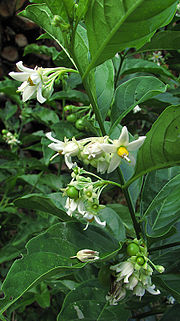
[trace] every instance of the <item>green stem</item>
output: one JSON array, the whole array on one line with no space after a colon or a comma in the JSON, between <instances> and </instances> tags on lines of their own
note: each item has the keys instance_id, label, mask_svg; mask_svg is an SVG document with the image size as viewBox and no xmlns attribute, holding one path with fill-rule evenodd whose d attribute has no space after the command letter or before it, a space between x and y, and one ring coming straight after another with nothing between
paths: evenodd
<instances>
[{"instance_id":1,"label":"green stem","mask_svg":"<svg viewBox=\"0 0 180 321\"><path fill-rule=\"evenodd\" d=\"M119 67L115 78L115 83L114 81L115 85L114 85L116 89L117 85L117 84L121 70L122 64L124 60L125 57L121 54L119 52L120 58L121 58Z\"/></svg>"},{"instance_id":2,"label":"green stem","mask_svg":"<svg viewBox=\"0 0 180 321\"><path fill-rule=\"evenodd\" d=\"M175 243L166 244L161 246L155 247L151 249L147 250L150 252L148 253L151 253L155 251L164 249L176 246L180 245L180 242L173 242Z\"/></svg>"},{"instance_id":3,"label":"green stem","mask_svg":"<svg viewBox=\"0 0 180 321\"><path fill-rule=\"evenodd\" d=\"M129 210L133 224L135 232L136 232L137 239L140 239L141 230L140 225L137 221L136 218L134 208L130 194L128 189L123 189L124 197L125 195L126 200ZM120 168L117 169L121 185L124 185L125 183L125 181L122 173Z\"/></svg>"}]
</instances>

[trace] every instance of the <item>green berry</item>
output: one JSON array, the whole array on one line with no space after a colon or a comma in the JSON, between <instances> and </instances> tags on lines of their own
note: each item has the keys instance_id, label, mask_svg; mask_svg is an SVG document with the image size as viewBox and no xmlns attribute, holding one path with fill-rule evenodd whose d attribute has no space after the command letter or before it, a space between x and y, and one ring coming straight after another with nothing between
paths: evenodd
<instances>
[{"instance_id":1,"label":"green berry","mask_svg":"<svg viewBox=\"0 0 180 321\"><path fill-rule=\"evenodd\" d=\"M79 130L84 130L85 126L84 128L84 120L82 119L78 119L75 124L75 127Z\"/></svg>"},{"instance_id":2,"label":"green berry","mask_svg":"<svg viewBox=\"0 0 180 321\"><path fill-rule=\"evenodd\" d=\"M76 115L75 114L71 114L66 117L67 121L71 123L75 123L77 118L76 119Z\"/></svg>"},{"instance_id":3,"label":"green berry","mask_svg":"<svg viewBox=\"0 0 180 321\"><path fill-rule=\"evenodd\" d=\"M146 262L145 261L143 257L137 257L136 261L138 265L142 265Z\"/></svg>"},{"instance_id":4,"label":"green berry","mask_svg":"<svg viewBox=\"0 0 180 321\"><path fill-rule=\"evenodd\" d=\"M67 105L64 107L64 111L67 112L71 112L72 111L72 107L74 106L71 105Z\"/></svg>"},{"instance_id":5,"label":"green berry","mask_svg":"<svg viewBox=\"0 0 180 321\"><path fill-rule=\"evenodd\" d=\"M67 196L72 199L77 199L79 196L79 191L73 186L69 186L67 190L66 191Z\"/></svg>"},{"instance_id":6,"label":"green berry","mask_svg":"<svg viewBox=\"0 0 180 321\"><path fill-rule=\"evenodd\" d=\"M135 256L139 251L139 246L135 243L130 243L127 247L127 254L130 256Z\"/></svg>"}]
</instances>

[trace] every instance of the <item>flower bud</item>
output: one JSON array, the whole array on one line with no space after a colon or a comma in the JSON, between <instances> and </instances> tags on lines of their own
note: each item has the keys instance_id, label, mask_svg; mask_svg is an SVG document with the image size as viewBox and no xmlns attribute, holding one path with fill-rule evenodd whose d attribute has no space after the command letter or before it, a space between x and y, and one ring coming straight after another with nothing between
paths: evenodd
<instances>
[{"instance_id":1,"label":"flower bud","mask_svg":"<svg viewBox=\"0 0 180 321\"><path fill-rule=\"evenodd\" d=\"M85 249L78 251L76 256L72 256L71 258L76 258L82 262L88 262L93 261L99 259L99 252L88 249Z\"/></svg>"},{"instance_id":2,"label":"flower bud","mask_svg":"<svg viewBox=\"0 0 180 321\"><path fill-rule=\"evenodd\" d=\"M162 273L166 270L165 269L163 266L159 265L155 265L155 269L160 273Z\"/></svg>"}]
</instances>

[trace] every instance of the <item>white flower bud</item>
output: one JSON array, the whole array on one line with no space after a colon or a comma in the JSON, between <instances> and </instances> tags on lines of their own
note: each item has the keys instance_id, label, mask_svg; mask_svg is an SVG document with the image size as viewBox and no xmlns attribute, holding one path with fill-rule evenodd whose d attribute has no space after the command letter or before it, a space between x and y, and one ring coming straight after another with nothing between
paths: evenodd
<instances>
[{"instance_id":1,"label":"white flower bud","mask_svg":"<svg viewBox=\"0 0 180 321\"><path fill-rule=\"evenodd\" d=\"M99 252L92 250L88 249L84 249L79 251L78 251L76 255L77 256L73 256L70 258L76 258L82 262L89 262L99 259Z\"/></svg>"}]
</instances>

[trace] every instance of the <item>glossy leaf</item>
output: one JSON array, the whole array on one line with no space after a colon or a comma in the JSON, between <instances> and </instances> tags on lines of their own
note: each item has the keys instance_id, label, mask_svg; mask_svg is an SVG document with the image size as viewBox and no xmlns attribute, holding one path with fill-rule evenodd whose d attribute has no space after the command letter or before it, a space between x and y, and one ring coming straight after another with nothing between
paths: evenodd
<instances>
[{"instance_id":1,"label":"glossy leaf","mask_svg":"<svg viewBox=\"0 0 180 321\"><path fill-rule=\"evenodd\" d=\"M51 227L45 232L34 238L27 243L27 254L21 259L15 261L10 270L3 284L2 290L5 294L5 298L0 301L1 312L3 312L27 291L31 287L39 282L45 277L58 274L60 276L65 270L69 270L73 271L75 269L81 268L87 263L79 263L77 259L71 259L70 257L75 255L81 249L90 248L100 252L100 258L104 259L120 248L118 242L109 235L102 229L91 226L85 232L83 229L83 225L76 223L60 223Z\"/></svg>"},{"instance_id":2,"label":"glossy leaf","mask_svg":"<svg viewBox=\"0 0 180 321\"><path fill-rule=\"evenodd\" d=\"M103 120L105 120L108 111L111 105L114 89L114 69L113 64L111 60L109 60L104 63L96 68L95 75L96 92L97 100L97 104L100 110L101 115Z\"/></svg>"},{"instance_id":3,"label":"glossy leaf","mask_svg":"<svg viewBox=\"0 0 180 321\"><path fill-rule=\"evenodd\" d=\"M143 47L138 50L138 52L152 51L157 50L176 50L180 49L180 31L164 30L158 32L152 37L150 42L145 44Z\"/></svg>"},{"instance_id":4,"label":"glossy leaf","mask_svg":"<svg viewBox=\"0 0 180 321\"><path fill-rule=\"evenodd\" d=\"M165 3L164 0L160 0L157 7L157 2L153 0L148 1L142 0L120 2L119 0L95 0L90 2L86 17L86 23L90 47L91 61L85 73L85 75L95 66L114 56L118 52L130 47L140 48L151 38L156 30L157 29L169 23L174 14L176 6L176 1L172 0L167 0Z\"/></svg>"},{"instance_id":5,"label":"glossy leaf","mask_svg":"<svg viewBox=\"0 0 180 321\"><path fill-rule=\"evenodd\" d=\"M166 289L175 299L179 301L180 299L180 275L178 274L163 274L156 277L156 279L160 285Z\"/></svg>"},{"instance_id":6,"label":"glossy leaf","mask_svg":"<svg viewBox=\"0 0 180 321\"><path fill-rule=\"evenodd\" d=\"M65 52L73 64L74 64L74 62L71 58L68 52L64 41L63 34L59 28L52 25L53 18L54 16L50 9L44 4L35 4L29 6L23 11L20 14L36 23L37 24L47 32L60 46ZM60 3L58 0L55 2ZM57 14L57 13L58 12L54 13Z\"/></svg>"},{"instance_id":7,"label":"glossy leaf","mask_svg":"<svg viewBox=\"0 0 180 321\"><path fill-rule=\"evenodd\" d=\"M159 192L152 200L149 206L143 215L142 220L146 220L146 233L152 237L157 237L167 233L174 224L180 217L180 197L179 199L180 191L180 173L167 182L167 184L162 187Z\"/></svg>"},{"instance_id":8,"label":"glossy leaf","mask_svg":"<svg viewBox=\"0 0 180 321\"><path fill-rule=\"evenodd\" d=\"M47 196L46 196L42 194L37 194L33 193L35 194L28 194L22 197L15 200L14 203L17 207L20 207L33 210L37 210L57 216L60 220L66 221L71 220L71 219L66 213L63 206L62 205L64 201L64 198L62 198L62 193L54 193Z\"/></svg>"},{"instance_id":9,"label":"glossy leaf","mask_svg":"<svg viewBox=\"0 0 180 321\"><path fill-rule=\"evenodd\" d=\"M166 91L167 86L158 79L154 77L150 76L139 76L141 77L136 77L127 81L122 84L116 89L114 101L112 108L111 116L112 120L112 128L122 120L136 105L145 101L155 96L159 93Z\"/></svg>"},{"instance_id":10,"label":"glossy leaf","mask_svg":"<svg viewBox=\"0 0 180 321\"><path fill-rule=\"evenodd\" d=\"M140 206L141 212L142 217L143 215L149 206L152 201L156 196L169 181L174 177L179 174L180 174L180 169L179 165L174 167L168 168L153 171L147 174L144 181Z\"/></svg>"},{"instance_id":11,"label":"glossy leaf","mask_svg":"<svg viewBox=\"0 0 180 321\"><path fill-rule=\"evenodd\" d=\"M179 142L180 128L179 124L180 118L180 106L170 106L162 113L152 126L151 130L147 133L147 137L141 148L139 150L134 174L131 179L127 182L127 186L139 177L151 171L158 169L175 166L180 164L180 149L176 147L179 146Z\"/></svg>"},{"instance_id":12,"label":"glossy leaf","mask_svg":"<svg viewBox=\"0 0 180 321\"><path fill-rule=\"evenodd\" d=\"M125 59L122 65L121 74L122 75L124 75L138 72L142 72L154 74L158 76L162 75L163 76L169 77L173 79L177 79L176 78L170 71L163 67L156 64L156 63L146 60L142 59L129 58Z\"/></svg>"},{"instance_id":13,"label":"glossy leaf","mask_svg":"<svg viewBox=\"0 0 180 321\"><path fill-rule=\"evenodd\" d=\"M57 321L64 320L62 321L77 320L81 319L88 320L108 321L112 320L119 320L119 315L123 321L127 321L131 313L125 309L124 305L110 306L106 300L107 290L102 287L96 280L91 280L83 283L75 289L70 292L66 297L63 306L59 315L58 316Z\"/></svg>"}]
</instances>

